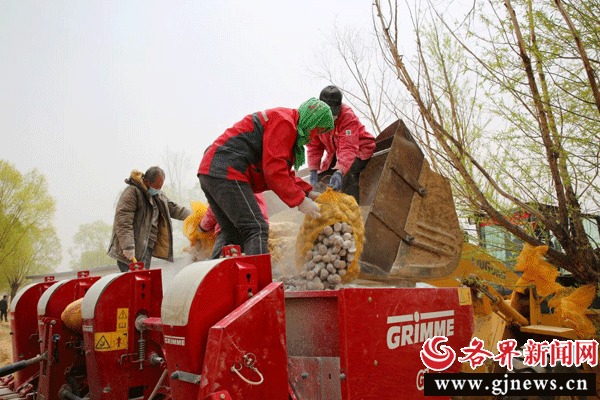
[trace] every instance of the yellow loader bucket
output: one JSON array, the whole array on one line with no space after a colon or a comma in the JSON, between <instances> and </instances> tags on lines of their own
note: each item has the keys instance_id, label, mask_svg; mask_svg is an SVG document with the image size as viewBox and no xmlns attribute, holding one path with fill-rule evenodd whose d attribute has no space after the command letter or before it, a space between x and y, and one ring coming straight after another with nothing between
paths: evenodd
<instances>
[{"instance_id":1,"label":"yellow loader bucket","mask_svg":"<svg viewBox=\"0 0 600 400\"><path fill-rule=\"evenodd\" d=\"M361 268L360 278L389 281L398 280L419 281L442 278L451 274L457 267L460 259L463 237L459 224L449 181L444 177L432 171L419 147L402 121L398 120L383 131L377 138L377 151L361 175L360 182L361 207L365 224L365 243L359 261Z\"/></svg>"}]
</instances>

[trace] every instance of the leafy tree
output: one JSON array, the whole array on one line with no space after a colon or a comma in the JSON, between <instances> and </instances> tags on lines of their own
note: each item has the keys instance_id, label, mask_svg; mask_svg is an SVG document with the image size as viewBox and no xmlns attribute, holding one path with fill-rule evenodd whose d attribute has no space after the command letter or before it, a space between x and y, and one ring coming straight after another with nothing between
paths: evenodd
<instances>
[{"instance_id":1,"label":"leafy tree","mask_svg":"<svg viewBox=\"0 0 600 400\"><path fill-rule=\"evenodd\" d=\"M115 264L115 260L107 255L107 250L111 240L112 226L100 220L91 223L80 225L78 231L73 238L74 246L69 249L69 253L71 257L70 264L71 269L76 270L85 270L100 266Z\"/></svg>"},{"instance_id":2,"label":"leafy tree","mask_svg":"<svg viewBox=\"0 0 600 400\"><path fill-rule=\"evenodd\" d=\"M449 14L443 3L427 3L427 8L410 12L417 45L417 56L413 62L403 59L398 40L407 31L401 23L397 3L375 0L374 5L375 29L386 60L412 100L419 117L412 119L430 153L437 156L436 163L451 177L461 205L470 213L480 213L494 220L519 239L532 245L547 244L547 239L511 220L509 210L517 208L533 216L542 230L551 233L560 246L549 250L547 256L551 262L569 271L582 280L596 282L600 271L600 255L584 228L585 213L596 211L600 194L598 186L598 139L600 132L600 99L596 82L596 68L600 58L599 21L589 16L589 10L598 10L599 1L581 3L556 0L552 3L529 0L477 3L456 23L447 21Z\"/></svg>"},{"instance_id":3,"label":"leafy tree","mask_svg":"<svg viewBox=\"0 0 600 400\"><path fill-rule=\"evenodd\" d=\"M29 275L48 272L52 270L60 263L61 255L61 246L52 223L55 211L55 201L49 194L46 179L34 169L25 174L20 173L14 166L4 160L0 160L0 275L5 283L10 289L11 297L13 297Z\"/></svg>"}]
</instances>

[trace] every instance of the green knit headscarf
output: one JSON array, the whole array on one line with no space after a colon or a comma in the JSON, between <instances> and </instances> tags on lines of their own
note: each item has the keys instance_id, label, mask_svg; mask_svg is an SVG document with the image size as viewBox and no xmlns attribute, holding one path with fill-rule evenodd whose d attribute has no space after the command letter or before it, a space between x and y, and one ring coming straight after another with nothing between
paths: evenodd
<instances>
[{"instance_id":1,"label":"green knit headscarf","mask_svg":"<svg viewBox=\"0 0 600 400\"><path fill-rule=\"evenodd\" d=\"M304 146L310 141L310 133L314 128L319 128L319 133L324 133L334 129L334 122L330 107L324 102L313 97L302 104L298 109L299 117L297 128L297 138L294 146L295 160L294 167L297 171L305 162L305 153Z\"/></svg>"}]
</instances>

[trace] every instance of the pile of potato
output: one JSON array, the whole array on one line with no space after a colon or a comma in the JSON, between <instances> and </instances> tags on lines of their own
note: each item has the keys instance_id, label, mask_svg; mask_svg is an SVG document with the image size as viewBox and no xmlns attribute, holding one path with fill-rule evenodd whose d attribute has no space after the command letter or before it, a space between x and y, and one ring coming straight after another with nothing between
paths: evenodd
<instances>
[{"instance_id":1,"label":"pile of potato","mask_svg":"<svg viewBox=\"0 0 600 400\"><path fill-rule=\"evenodd\" d=\"M357 251L356 241L352 226L345 222L338 222L325 226L319 234L311 250L306 253L302 270L297 276L282 280L285 284L287 290L293 291L312 290L338 289L342 287L342 281L354 259Z\"/></svg>"},{"instance_id":2,"label":"pile of potato","mask_svg":"<svg viewBox=\"0 0 600 400\"><path fill-rule=\"evenodd\" d=\"M294 255L297 237L299 228L299 224L292 222L272 222L269 228L268 249L271 256L273 278L275 279L296 274L294 258L289 255Z\"/></svg>"}]
</instances>

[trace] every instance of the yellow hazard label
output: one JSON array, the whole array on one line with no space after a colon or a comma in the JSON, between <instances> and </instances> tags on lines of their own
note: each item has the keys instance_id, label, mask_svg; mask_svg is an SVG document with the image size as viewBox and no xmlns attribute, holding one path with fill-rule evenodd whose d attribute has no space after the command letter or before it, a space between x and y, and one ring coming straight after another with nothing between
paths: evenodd
<instances>
[{"instance_id":1,"label":"yellow hazard label","mask_svg":"<svg viewBox=\"0 0 600 400\"><path fill-rule=\"evenodd\" d=\"M127 331L128 329L128 308L118 308L117 311L117 331L120 332Z\"/></svg>"},{"instance_id":2,"label":"yellow hazard label","mask_svg":"<svg viewBox=\"0 0 600 400\"><path fill-rule=\"evenodd\" d=\"M95 335L95 351L113 351L128 349L127 333L125 332L96 332Z\"/></svg>"},{"instance_id":3,"label":"yellow hazard label","mask_svg":"<svg viewBox=\"0 0 600 400\"><path fill-rule=\"evenodd\" d=\"M472 303L471 293L470 288L458 288L458 293L459 305L471 305Z\"/></svg>"},{"instance_id":4,"label":"yellow hazard label","mask_svg":"<svg viewBox=\"0 0 600 400\"><path fill-rule=\"evenodd\" d=\"M129 309L127 308L118 308L116 315L116 332L95 332L95 351L114 351L123 350L128 348L128 339L127 341Z\"/></svg>"}]
</instances>

